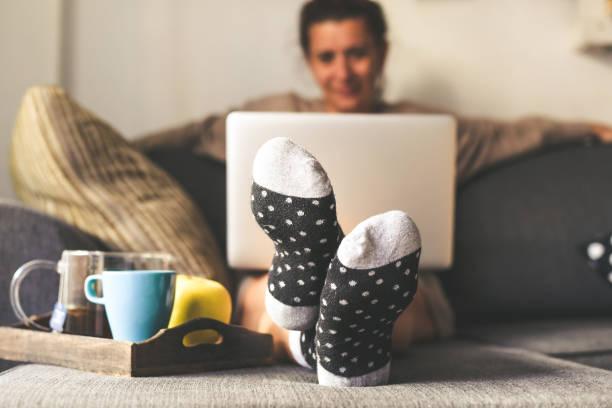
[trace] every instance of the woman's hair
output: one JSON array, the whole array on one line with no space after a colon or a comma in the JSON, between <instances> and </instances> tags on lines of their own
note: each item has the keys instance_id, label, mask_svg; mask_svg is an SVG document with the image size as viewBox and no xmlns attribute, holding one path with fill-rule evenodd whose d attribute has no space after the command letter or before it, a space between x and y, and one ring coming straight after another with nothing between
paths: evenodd
<instances>
[{"instance_id":1,"label":"woman's hair","mask_svg":"<svg viewBox=\"0 0 612 408\"><path fill-rule=\"evenodd\" d=\"M310 26L316 23L331 20L339 21L351 18L363 18L371 35L377 45L385 44L387 27L383 11L380 5L374 1L370 0L311 0L304 4L301 10L299 23L300 35L300 44L303 52L306 57L309 53L310 42L309 33Z\"/></svg>"}]
</instances>

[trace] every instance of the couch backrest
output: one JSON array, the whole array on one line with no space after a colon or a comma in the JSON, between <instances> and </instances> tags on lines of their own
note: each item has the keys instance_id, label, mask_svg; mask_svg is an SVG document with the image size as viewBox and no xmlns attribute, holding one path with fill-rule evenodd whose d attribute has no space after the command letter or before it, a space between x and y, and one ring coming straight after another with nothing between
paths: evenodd
<instances>
[{"instance_id":1,"label":"couch backrest","mask_svg":"<svg viewBox=\"0 0 612 408\"><path fill-rule=\"evenodd\" d=\"M477 321L499 321L526 318L612 315L612 285L588 264L582 244L596 237L612 233L612 147L603 144L591 147L573 145L551 151L532 154L496 167L482 174L459 189L457 196L455 261L453 270L443 275L443 281L455 310L459 325Z\"/></svg>"}]
</instances>

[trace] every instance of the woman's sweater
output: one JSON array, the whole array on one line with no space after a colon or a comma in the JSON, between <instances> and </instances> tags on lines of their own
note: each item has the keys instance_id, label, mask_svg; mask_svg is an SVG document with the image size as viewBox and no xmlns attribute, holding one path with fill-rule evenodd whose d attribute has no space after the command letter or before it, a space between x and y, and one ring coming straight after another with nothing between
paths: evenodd
<instances>
[{"instance_id":1,"label":"woman's sweater","mask_svg":"<svg viewBox=\"0 0 612 408\"><path fill-rule=\"evenodd\" d=\"M483 169L498 162L550 145L581 141L592 141L596 139L588 124L572 122L563 122L540 117L529 117L513 121L503 121L480 118L470 118L454 115L457 121L457 183L461 184ZM176 149L189 150L199 155L209 156L221 161L225 161L225 122L228 113L209 116L203 119L185 125L142 137L133 142L134 146L145 152L155 149ZM249 102L235 110L254 111L303 112L324 112L323 100L317 99L307 99L292 93L270 96ZM432 108L406 101L391 104L380 103L375 113L450 113L443 110Z\"/></svg>"}]
</instances>

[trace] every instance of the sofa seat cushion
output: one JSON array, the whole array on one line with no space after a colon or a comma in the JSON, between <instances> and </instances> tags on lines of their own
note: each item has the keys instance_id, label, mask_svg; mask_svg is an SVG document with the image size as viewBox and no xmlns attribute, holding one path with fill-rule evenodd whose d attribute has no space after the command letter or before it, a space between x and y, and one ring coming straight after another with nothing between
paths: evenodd
<instances>
[{"instance_id":1,"label":"sofa seat cushion","mask_svg":"<svg viewBox=\"0 0 612 408\"><path fill-rule=\"evenodd\" d=\"M80 228L125 251L162 251L175 255L177 272L213 278L227 284L224 262L206 222L197 207L174 179L134 148L113 128L70 98L63 89L55 86L37 86L29 89L23 99L17 118L12 140L10 160L11 172L18 197L24 202Z\"/></svg>"},{"instance_id":2,"label":"sofa seat cushion","mask_svg":"<svg viewBox=\"0 0 612 408\"><path fill-rule=\"evenodd\" d=\"M421 406L481 406L502 405L519 407L544 406L574 406L589 407L608 406L612 396L612 373L528 351L454 340L415 346L410 353L393 359L390 385L364 388L334 388L317 385L315 373L294 365L285 365L153 378L121 378L44 365L24 365L0 374L0 406L93 407L116 407L139 406L157 407L186 406L222 406L241 407L274 406L402 407Z\"/></svg>"},{"instance_id":3,"label":"sofa seat cushion","mask_svg":"<svg viewBox=\"0 0 612 408\"><path fill-rule=\"evenodd\" d=\"M607 352L598 352L591 354L576 354L562 357L565 359L588 366L601 368L607 370L612 371L612 350Z\"/></svg>"},{"instance_id":4,"label":"sofa seat cushion","mask_svg":"<svg viewBox=\"0 0 612 408\"><path fill-rule=\"evenodd\" d=\"M494 344L519 348L529 350L602 368L612 369L612 318L583 318L581 319L556 319L480 325L476 325L462 329L461 335L467 337Z\"/></svg>"},{"instance_id":5,"label":"sofa seat cushion","mask_svg":"<svg viewBox=\"0 0 612 408\"><path fill-rule=\"evenodd\" d=\"M612 352L612 318L584 318L580 319L554 319L505 323L476 325L463 329L461 335L495 344L527 349L549 355L556 356L602 352Z\"/></svg>"}]
</instances>

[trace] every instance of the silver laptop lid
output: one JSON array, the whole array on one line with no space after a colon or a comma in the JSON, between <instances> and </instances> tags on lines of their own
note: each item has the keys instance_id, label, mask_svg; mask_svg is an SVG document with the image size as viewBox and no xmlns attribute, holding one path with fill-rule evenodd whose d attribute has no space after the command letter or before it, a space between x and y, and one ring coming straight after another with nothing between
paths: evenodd
<instances>
[{"instance_id":1,"label":"silver laptop lid","mask_svg":"<svg viewBox=\"0 0 612 408\"><path fill-rule=\"evenodd\" d=\"M265 141L278 136L288 137L312 153L320 162L330 178L336 198L338 220L346 235L359 223L371 216L395 209L405 211L418 225L422 240L421 268L447 268L452 264L455 196L456 127L455 119L448 115L396 114L350 114L234 112L227 117L227 253L229 265L234 268L253 269L268 269L274 253L273 243L256 223L250 209L250 196L253 160L258 149Z\"/></svg>"}]
</instances>

